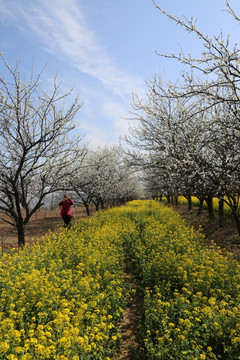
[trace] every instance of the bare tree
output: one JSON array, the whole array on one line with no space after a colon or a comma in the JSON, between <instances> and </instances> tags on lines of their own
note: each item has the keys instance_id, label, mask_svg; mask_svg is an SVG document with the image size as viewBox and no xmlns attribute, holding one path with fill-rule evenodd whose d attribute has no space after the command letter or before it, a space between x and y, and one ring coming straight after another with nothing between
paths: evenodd
<instances>
[{"instance_id":1,"label":"bare tree","mask_svg":"<svg viewBox=\"0 0 240 360\"><path fill-rule=\"evenodd\" d=\"M40 84L41 72L35 79L32 72L28 83L22 80L19 69L19 63L13 70L7 63L2 54L0 58L8 71L8 80L0 76L0 170L1 174L0 183L0 210L3 215L3 220L13 226L17 227L19 246L23 246L25 242L25 228L31 217L43 204L44 198L49 194L59 190L65 188L69 177L74 170L74 165L81 160L85 152L84 146L80 146L81 136L69 136L75 127L73 120L81 107L77 98L65 109L64 102L67 101L72 91L62 94L59 84L55 76L52 92L49 94L42 90Z\"/></svg>"}]
</instances>

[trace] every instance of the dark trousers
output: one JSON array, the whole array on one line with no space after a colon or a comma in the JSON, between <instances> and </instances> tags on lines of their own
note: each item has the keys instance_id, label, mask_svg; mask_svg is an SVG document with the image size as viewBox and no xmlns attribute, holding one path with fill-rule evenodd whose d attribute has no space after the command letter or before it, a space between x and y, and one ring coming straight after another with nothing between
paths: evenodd
<instances>
[{"instance_id":1,"label":"dark trousers","mask_svg":"<svg viewBox=\"0 0 240 360\"><path fill-rule=\"evenodd\" d=\"M71 221L71 216L69 215L64 215L66 214L62 215L62 218L66 227L69 226L69 225Z\"/></svg>"}]
</instances>

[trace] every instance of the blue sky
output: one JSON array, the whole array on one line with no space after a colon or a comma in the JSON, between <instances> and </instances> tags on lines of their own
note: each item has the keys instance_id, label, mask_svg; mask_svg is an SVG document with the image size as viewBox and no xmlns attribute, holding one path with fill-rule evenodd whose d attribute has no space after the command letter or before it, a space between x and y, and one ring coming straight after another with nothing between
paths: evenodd
<instances>
[{"instance_id":1,"label":"blue sky","mask_svg":"<svg viewBox=\"0 0 240 360\"><path fill-rule=\"evenodd\" d=\"M146 81L152 78L154 74L161 74L165 78L176 79L184 68L173 60L167 60L156 55L156 51L160 53L179 53L181 47L190 54L201 54L201 44L197 38L177 26L159 12L150 0L0 0L0 50L10 65L14 67L16 60L21 60L21 73L30 74L33 58L36 75L47 64L42 80L42 88L49 89L56 71L63 90L68 90L75 84L74 93L78 95L83 105L75 120L81 132L86 134L85 139L91 142L91 146L117 144L119 138L128 132L128 118L133 93L143 97L146 92ZM224 34L230 34L234 43L239 41L240 27L224 9L226 9L225 0L157 0L160 7L173 15L197 18L197 24L201 31L210 35L218 35L222 28ZM240 0L229 0L236 12L240 17ZM0 76L4 76L5 70L1 63Z\"/></svg>"}]
</instances>

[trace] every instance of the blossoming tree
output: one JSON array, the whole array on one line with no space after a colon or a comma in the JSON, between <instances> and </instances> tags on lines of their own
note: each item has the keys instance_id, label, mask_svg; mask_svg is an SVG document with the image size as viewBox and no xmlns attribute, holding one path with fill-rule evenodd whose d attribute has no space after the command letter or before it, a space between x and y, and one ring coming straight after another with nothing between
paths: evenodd
<instances>
[{"instance_id":1,"label":"blossoming tree","mask_svg":"<svg viewBox=\"0 0 240 360\"><path fill-rule=\"evenodd\" d=\"M43 204L44 198L49 194L62 189L64 180L74 171L73 165L82 158L85 152L84 147L79 145L82 137L69 136L75 127L73 120L81 106L77 98L64 110L64 101L70 97L71 91L63 95L55 77L51 93L42 90L40 84L41 72L36 78L32 75L28 83L21 79L18 63L13 70L7 63L5 59L1 53L2 63L8 71L7 79L0 77L0 168L1 175L0 180L0 211L3 215L2 219L9 224L16 227L18 232L18 244L22 247L25 243L25 228L31 217Z\"/></svg>"},{"instance_id":2,"label":"blossoming tree","mask_svg":"<svg viewBox=\"0 0 240 360\"><path fill-rule=\"evenodd\" d=\"M194 20L181 19L167 13L154 1L157 8L172 21L190 33L197 35L202 43L203 49L201 56L197 59L183 53L167 55L163 54L158 55L183 63L190 70L184 72L180 81L166 84L156 77L148 83L149 89L146 102L136 98L133 107L133 119L137 120L139 125L131 129L131 136L127 138L127 142L133 147L129 153L132 164L148 171L155 187L157 179L165 193L175 195L182 194L190 200L192 195L198 196L201 202L206 199L209 211L209 217L213 216L212 196L219 197L219 204L227 203L231 209L240 234L240 186L239 181L240 165L240 150L239 146L240 128L239 106L240 94L239 82L240 78L240 54L237 44L232 45L229 37L225 38L222 33L212 38L204 34L197 28ZM227 12L229 12L239 23L239 19L227 1Z\"/></svg>"}]
</instances>

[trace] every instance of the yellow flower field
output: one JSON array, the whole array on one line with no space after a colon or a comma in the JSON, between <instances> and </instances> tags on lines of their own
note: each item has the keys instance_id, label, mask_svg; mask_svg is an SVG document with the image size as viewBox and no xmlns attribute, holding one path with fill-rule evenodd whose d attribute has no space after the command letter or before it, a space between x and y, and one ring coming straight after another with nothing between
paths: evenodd
<instances>
[{"instance_id":1,"label":"yellow flower field","mask_svg":"<svg viewBox=\"0 0 240 360\"><path fill-rule=\"evenodd\" d=\"M62 229L55 233L49 234L43 241L31 247L26 247L21 253L3 257L0 265L1 285L0 304L0 359L62 359L105 359L117 350L120 338L119 325L127 298L127 294L123 284L123 268L124 254L123 241L129 236L130 230L127 219L124 223L115 221L117 217L101 213L93 218L82 220L70 231Z\"/></svg>"},{"instance_id":2,"label":"yellow flower field","mask_svg":"<svg viewBox=\"0 0 240 360\"><path fill-rule=\"evenodd\" d=\"M124 283L124 266L126 256L131 259L133 273L144 298L143 319L139 333L143 344L137 358L149 359L184 360L204 359L209 360L240 360L240 265L214 246L206 247L203 243L203 235L187 227L181 217L171 209L155 201L132 201L125 206L97 212L93 217L79 220L69 231L60 227L58 231L49 234L34 246L27 246L20 252L2 256L0 265L0 359L25 360L52 359L71 360L112 360L117 358L122 336L120 325L131 291Z\"/></svg>"},{"instance_id":3,"label":"yellow flower field","mask_svg":"<svg viewBox=\"0 0 240 360\"><path fill-rule=\"evenodd\" d=\"M144 323L142 331L145 348L145 355L147 359L207 359L226 359L236 360L240 358L240 264L228 257L222 255L220 250L214 246L206 248L202 242L202 235L185 226L182 219L173 210L156 203L150 203L147 209L137 216L135 221L142 225L138 237L129 247L135 267L135 272L144 295Z\"/></svg>"}]
</instances>

